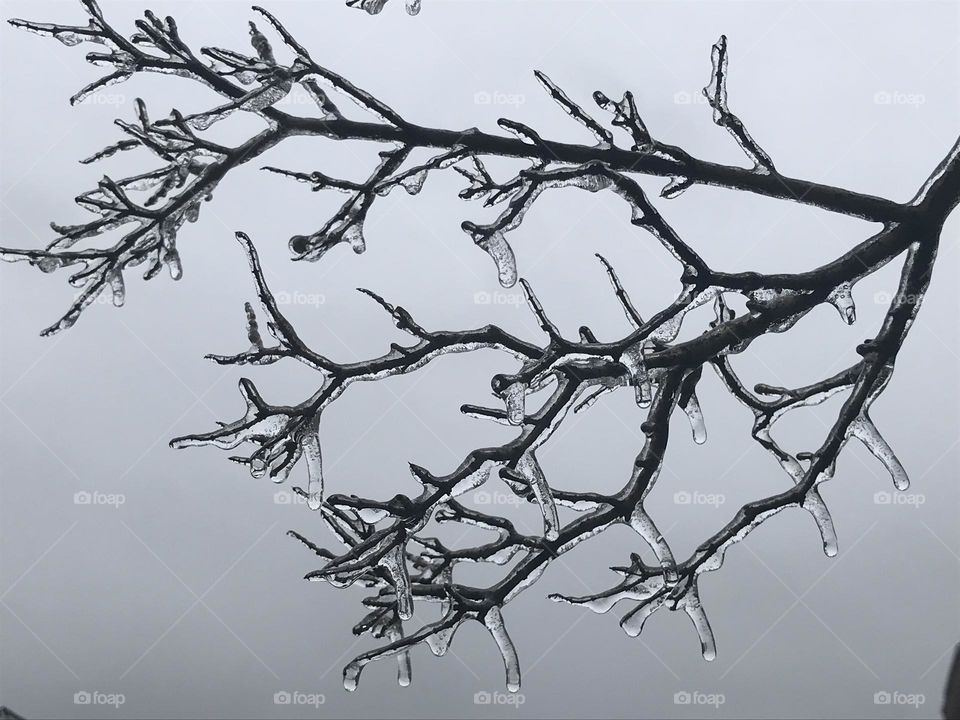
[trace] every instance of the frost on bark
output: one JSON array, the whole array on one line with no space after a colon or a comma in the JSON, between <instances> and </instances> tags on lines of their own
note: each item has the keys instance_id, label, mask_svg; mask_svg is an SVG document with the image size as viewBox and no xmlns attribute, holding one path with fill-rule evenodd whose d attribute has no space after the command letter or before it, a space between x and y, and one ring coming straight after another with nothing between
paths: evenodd
<instances>
[{"instance_id":1,"label":"frost on bark","mask_svg":"<svg viewBox=\"0 0 960 720\"><path fill-rule=\"evenodd\" d=\"M632 93L594 93L595 110L539 71L535 77L561 110L584 128L587 144L553 142L517 120L501 119L502 134L432 128L409 123L395 110L321 64L268 11L254 7L263 28L250 22L252 52L207 47L197 52L182 41L174 20L147 13L129 38L111 26L93 0L82 0L88 24L73 26L14 20L13 24L71 45L97 43L87 59L110 72L74 96L73 101L140 72L163 72L202 82L221 98L206 112L152 119L141 100L132 121L117 120L123 138L84 162L140 147L158 157L158 167L125 179L106 178L76 201L95 216L86 224L53 227L58 237L45 249L2 249L2 259L27 262L47 273L69 267L80 296L45 334L67 329L102 291L123 304L126 273L143 264L147 280L166 268L175 279L182 273L175 242L182 223L195 221L202 205L231 170L294 135L381 143L380 162L359 180L335 178L313 169L264 168L318 190L335 190L347 195L341 209L319 227L289 239L294 259L316 261L341 242L364 252L363 224L378 198L398 189L416 195L431 174L452 169L466 180L460 196L501 210L492 223L463 222L464 234L489 256L502 285L519 284L543 335L540 344L521 340L493 324L473 329L437 330L423 327L409 311L370 290L361 289L409 339L375 358L338 363L305 344L277 305L249 237L236 233L252 274L257 303L244 305L246 345L235 354L208 356L221 365L269 365L293 359L317 371L317 387L298 405L271 405L246 378L239 383L246 410L238 420L172 441L173 446L251 447L249 454L230 457L256 476L284 482L298 464L306 467L307 486L297 489L338 540L333 550L291 531L323 564L305 577L343 588L358 584L371 590L355 632L383 642L346 665L343 684L352 691L369 661L396 655L400 684L411 682L410 649L421 643L443 656L463 622L482 624L503 656L508 689L520 687L520 665L504 607L537 581L555 558L614 525L627 525L640 536L618 567L619 581L584 597L553 595L550 599L602 613L622 605L621 627L633 637L656 610L681 611L690 618L706 660L714 659L717 645L697 588L701 574L721 568L725 552L765 520L790 507L810 513L829 557L837 552L836 532L818 486L833 477L838 455L851 438L863 443L886 468L896 489L907 489L908 475L869 414L885 386L930 281L942 226L960 195L960 146L955 145L910 202L902 203L784 176L727 103L727 39L716 42L705 96L717 125L729 132L748 158L749 168L714 164L658 139L645 125ZM514 427L517 435L503 446L476 448L447 473L409 465L420 492L378 500L340 493L336 478L324 479L319 433L324 411L353 384L414 372L441 355L495 349L516 358L517 370L490 379L497 407L462 406L466 415ZM586 326L573 338L562 335L530 284L520 277L509 237L542 193L560 187L615 193L642 241L651 236L675 257L683 289L672 303L654 312L639 310L609 261L597 256L631 329L622 338L600 339ZM687 415L696 444L708 440L696 390L705 367L755 416L751 435L789 477L791 488L747 503L688 557L678 559L643 503L660 475L673 412ZM639 173L666 178L661 196L669 200L693 185L712 185L784 199L883 224L882 229L819 268L795 273L726 272L712 268L672 228L633 177ZM737 372L737 356L760 336L785 332L819 304L832 304L845 324L857 321L853 291L858 281L897 259L902 263L899 285L879 329L856 348L861 360L829 378L798 388L743 384ZM645 439L619 492L604 495L588 487L569 490L552 485L536 456L568 414L588 410L601 395L623 389L635 398ZM840 393L845 401L819 447L792 455L770 433L780 417ZM508 518L468 507L460 500L495 475L542 514L542 532L524 535ZM258 115L265 128L238 147L219 145L205 132L235 111ZM450 548L430 533L443 523L478 527L491 533L486 544ZM457 581L461 563L488 563L503 568L500 580L484 588ZM317 101L315 115L292 115L275 107L297 83ZM676 340L687 312L711 305L714 318L693 340ZM482 161L489 156L521 158L529 165L512 177L495 178ZM439 620L421 625L414 618L422 603L439 605ZM350 119L339 110L345 100L366 113L364 121ZM436 153L422 165L406 162L418 147ZM738 294L748 299L739 315L727 300ZM351 3L378 10L383 3Z\"/></svg>"}]
</instances>

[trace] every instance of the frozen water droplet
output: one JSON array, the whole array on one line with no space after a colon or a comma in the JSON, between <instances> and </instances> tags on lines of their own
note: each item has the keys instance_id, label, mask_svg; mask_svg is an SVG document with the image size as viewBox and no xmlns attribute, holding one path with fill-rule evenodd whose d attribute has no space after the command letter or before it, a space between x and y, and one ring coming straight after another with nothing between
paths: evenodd
<instances>
[{"instance_id":1,"label":"frozen water droplet","mask_svg":"<svg viewBox=\"0 0 960 720\"><path fill-rule=\"evenodd\" d=\"M651 385L643 354L643 341L628 347L621 356L620 362L627 368L631 383L635 389L635 396L637 405L642 408L650 405L652 398Z\"/></svg>"},{"instance_id":2,"label":"frozen water droplet","mask_svg":"<svg viewBox=\"0 0 960 720\"><path fill-rule=\"evenodd\" d=\"M846 324L851 325L856 321L856 310L850 283L842 283L828 296L828 300L837 310Z\"/></svg>"},{"instance_id":3,"label":"frozen water droplet","mask_svg":"<svg viewBox=\"0 0 960 720\"><path fill-rule=\"evenodd\" d=\"M343 239L349 243L355 253L360 254L366 250L365 239L363 235L362 226L359 222L355 222L347 228L343 234Z\"/></svg>"},{"instance_id":4,"label":"frozen water droplet","mask_svg":"<svg viewBox=\"0 0 960 720\"><path fill-rule=\"evenodd\" d=\"M406 191L409 195L416 195L421 191L429 172L425 169L403 178L399 183Z\"/></svg>"},{"instance_id":5,"label":"frozen water droplet","mask_svg":"<svg viewBox=\"0 0 960 720\"><path fill-rule=\"evenodd\" d=\"M112 295L112 299L114 306L119 307L123 306L125 299L125 285L123 277L120 272L110 273L108 280L111 287Z\"/></svg>"},{"instance_id":6,"label":"frozen water droplet","mask_svg":"<svg viewBox=\"0 0 960 720\"><path fill-rule=\"evenodd\" d=\"M518 426L523 424L525 417L525 399L527 387L523 382L513 382L503 391L503 397L506 406L508 422L512 425Z\"/></svg>"},{"instance_id":7,"label":"frozen water droplet","mask_svg":"<svg viewBox=\"0 0 960 720\"><path fill-rule=\"evenodd\" d=\"M409 15L414 16L418 15L421 9L421 0L407 0L406 6L406 10Z\"/></svg>"}]
</instances>

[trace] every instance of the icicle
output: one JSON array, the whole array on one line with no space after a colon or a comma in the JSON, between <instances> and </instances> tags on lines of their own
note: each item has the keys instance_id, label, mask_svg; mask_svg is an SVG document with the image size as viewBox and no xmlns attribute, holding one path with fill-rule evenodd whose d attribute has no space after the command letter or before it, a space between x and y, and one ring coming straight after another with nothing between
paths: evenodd
<instances>
[{"instance_id":1,"label":"icicle","mask_svg":"<svg viewBox=\"0 0 960 720\"><path fill-rule=\"evenodd\" d=\"M544 537L551 542L559 537L559 521L557 508L549 485L546 480L541 467L533 451L529 451L523 454L517 465L517 471L527 479L542 512L544 525Z\"/></svg>"},{"instance_id":2,"label":"icicle","mask_svg":"<svg viewBox=\"0 0 960 720\"><path fill-rule=\"evenodd\" d=\"M400 544L393 548L379 560L378 564L386 569L391 578L395 589L397 600L397 614L403 620L410 620L413 616L413 602L409 575L406 564L404 545Z\"/></svg>"},{"instance_id":3,"label":"icicle","mask_svg":"<svg viewBox=\"0 0 960 720\"><path fill-rule=\"evenodd\" d=\"M700 601L696 584L692 584L678 604L678 607L682 608L691 620L696 630L700 640L702 656L707 661L713 661L716 657L716 647L714 635L708 619Z\"/></svg>"},{"instance_id":4,"label":"icicle","mask_svg":"<svg viewBox=\"0 0 960 720\"><path fill-rule=\"evenodd\" d=\"M673 554L669 546L652 519L643 507L642 502L638 502L631 514L630 525L644 540L649 546L660 563L663 570L664 583L669 586L675 585L678 580L676 562Z\"/></svg>"},{"instance_id":5,"label":"icicle","mask_svg":"<svg viewBox=\"0 0 960 720\"><path fill-rule=\"evenodd\" d=\"M464 230L470 234L477 245L491 256L497 267L500 284L504 287L512 287L516 284L518 275L514 253L501 230L497 230L490 232L481 229L471 223L463 223Z\"/></svg>"},{"instance_id":6,"label":"icicle","mask_svg":"<svg viewBox=\"0 0 960 720\"><path fill-rule=\"evenodd\" d=\"M308 507L312 510L318 510L322 507L324 490L324 483L322 471L322 454L319 439L317 434L318 428L311 428L302 440L301 444L306 461L308 476Z\"/></svg>"},{"instance_id":7,"label":"icicle","mask_svg":"<svg viewBox=\"0 0 960 720\"><path fill-rule=\"evenodd\" d=\"M690 395L686 404L682 409L687 416L689 420L691 427L693 439L696 444L704 444L707 439L706 427L701 407L695 392Z\"/></svg>"},{"instance_id":8,"label":"icicle","mask_svg":"<svg viewBox=\"0 0 960 720\"><path fill-rule=\"evenodd\" d=\"M108 277L108 281L111 287L112 295L112 302L115 307L119 307L123 306L125 299L125 285L123 277L120 272L113 272Z\"/></svg>"},{"instance_id":9,"label":"icicle","mask_svg":"<svg viewBox=\"0 0 960 720\"><path fill-rule=\"evenodd\" d=\"M511 425L518 426L523 424L525 417L525 399L527 387L523 382L512 382L504 391L502 395L506 405L508 421Z\"/></svg>"},{"instance_id":10,"label":"icicle","mask_svg":"<svg viewBox=\"0 0 960 720\"><path fill-rule=\"evenodd\" d=\"M355 253L361 254L365 251L366 247L362 226L359 222L355 222L346 229L343 234L343 239L348 242Z\"/></svg>"},{"instance_id":11,"label":"icicle","mask_svg":"<svg viewBox=\"0 0 960 720\"><path fill-rule=\"evenodd\" d=\"M398 673L397 677L398 683L402 688L411 685L412 673L411 661L409 652L407 650L397 653ZM387 637L392 642L396 642L403 639L402 623L396 622L390 625L387 629Z\"/></svg>"},{"instance_id":12,"label":"icicle","mask_svg":"<svg viewBox=\"0 0 960 720\"><path fill-rule=\"evenodd\" d=\"M631 637L636 637L640 635L646 620L657 610L664 604L666 598L660 597L644 603L638 606L624 616L620 621L620 625L627 635Z\"/></svg>"},{"instance_id":13,"label":"icicle","mask_svg":"<svg viewBox=\"0 0 960 720\"><path fill-rule=\"evenodd\" d=\"M815 487L809 490L804 499L802 506L814 518L821 535L824 553L828 557L835 557L838 552L838 539L831 514L818 491Z\"/></svg>"},{"instance_id":14,"label":"icicle","mask_svg":"<svg viewBox=\"0 0 960 720\"><path fill-rule=\"evenodd\" d=\"M620 361L627 369L630 376L630 380L635 389L636 404L642 408L649 406L652 400L652 392L649 376L643 355L644 344L642 341L627 348L622 355Z\"/></svg>"},{"instance_id":15,"label":"icicle","mask_svg":"<svg viewBox=\"0 0 960 720\"><path fill-rule=\"evenodd\" d=\"M506 676L506 684L508 692L517 692L520 688L521 682L519 660L513 643L506 630L499 607L495 606L487 610L484 620L484 624L490 632L501 653L504 661Z\"/></svg>"},{"instance_id":16,"label":"icicle","mask_svg":"<svg viewBox=\"0 0 960 720\"><path fill-rule=\"evenodd\" d=\"M856 310L850 283L841 283L828 297L828 302L834 306L840 314L842 318L847 325L852 325L856 319Z\"/></svg>"},{"instance_id":17,"label":"icicle","mask_svg":"<svg viewBox=\"0 0 960 720\"><path fill-rule=\"evenodd\" d=\"M890 446L880 434L872 420L862 414L851 424L849 434L861 441L871 453L884 465L891 477L897 490L904 491L908 489L910 482L906 471Z\"/></svg>"}]
</instances>

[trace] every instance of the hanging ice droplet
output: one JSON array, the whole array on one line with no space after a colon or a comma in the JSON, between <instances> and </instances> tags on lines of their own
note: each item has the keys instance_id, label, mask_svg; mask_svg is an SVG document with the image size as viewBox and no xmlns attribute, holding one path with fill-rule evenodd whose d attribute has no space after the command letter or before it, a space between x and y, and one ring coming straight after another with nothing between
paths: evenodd
<instances>
[{"instance_id":1,"label":"hanging ice droplet","mask_svg":"<svg viewBox=\"0 0 960 720\"><path fill-rule=\"evenodd\" d=\"M907 473L891 447L880 434L873 422L867 417L861 416L851 424L850 433L864 444L869 451L882 463L890 475L897 490L904 491L908 489L910 482Z\"/></svg>"},{"instance_id":2,"label":"hanging ice droplet","mask_svg":"<svg viewBox=\"0 0 960 720\"><path fill-rule=\"evenodd\" d=\"M520 689L521 681L519 659L514 645L506 630L501 613L498 607L494 606L487 611L484 619L484 623L498 647L503 658L506 675L506 687L509 692L516 692Z\"/></svg>"},{"instance_id":3,"label":"hanging ice droplet","mask_svg":"<svg viewBox=\"0 0 960 720\"><path fill-rule=\"evenodd\" d=\"M112 301L115 307L119 307L123 306L125 299L125 285L123 277L120 272L111 273L108 279L112 293Z\"/></svg>"},{"instance_id":4,"label":"hanging ice droplet","mask_svg":"<svg viewBox=\"0 0 960 720\"><path fill-rule=\"evenodd\" d=\"M660 597L644 603L638 606L622 617L620 622L620 626L628 636L633 637L639 636L647 619L664 604L664 598Z\"/></svg>"},{"instance_id":5,"label":"hanging ice droplet","mask_svg":"<svg viewBox=\"0 0 960 720\"><path fill-rule=\"evenodd\" d=\"M850 283L842 283L828 296L828 300L837 310L846 324L851 325L856 321L856 310Z\"/></svg>"},{"instance_id":6,"label":"hanging ice droplet","mask_svg":"<svg viewBox=\"0 0 960 720\"><path fill-rule=\"evenodd\" d=\"M418 15L421 9L421 0L407 0L406 6L406 10L409 15L414 16Z\"/></svg>"},{"instance_id":7,"label":"hanging ice droplet","mask_svg":"<svg viewBox=\"0 0 960 720\"><path fill-rule=\"evenodd\" d=\"M324 483L322 469L322 454L319 439L315 429L311 429L301 442L308 472L307 503L310 509L316 511L322 507L324 491Z\"/></svg>"},{"instance_id":8,"label":"hanging ice droplet","mask_svg":"<svg viewBox=\"0 0 960 720\"><path fill-rule=\"evenodd\" d=\"M809 512L814 519L820 532L823 545L824 552L827 557L835 557L838 552L838 540L831 513L825 504L816 487L809 489L801 507Z\"/></svg>"},{"instance_id":9,"label":"hanging ice droplet","mask_svg":"<svg viewBox=\"0 0 960 720\"><path fill-rule=\"evenodd\" d=\"M358 222L355 222L347 228L343 234L343 239L348 242L355 253L361 254L366 250L365 239L363 235L362 225Z\"/></svg>"},{"instance_id":10,"label":"hanging ice droplet","mask_svg":"<svg viewBox=\"0 0 960 720\"><path fill-rule=\"evenodd\" d=\"M686 405L682 408L690 422L693 439L696 444L704 444L707 439L707 435L704 417L696 393L692 393L688 399Z\"/></svg>"},{"instance_id":11,"label":"hanging ice droplet","mask_svg":"<svg viewBox=\"0 0 960 720\"><path fill-rule=\"evenodd\" d=\"M422 189L429 172L425 169L403 178L399 183L409 195L417 195Z\"/></svg>"},{"instance_id":12,"label":"hanging ice droplet","mask_svg":"<svg viewBox=\"0 0 960 720\"><path fill-rule=\"evenodd\" d=\"M525 419L525 401L527 386L521 382L513 382L503 391L503 397L505 402L508 422L512 425L517 426L522 425Z\"/></svg>"},{"instance_id":13,"label":"hanging ice droplet","mask_svg":"<svg viewBox=\"0 0 960 720\"><path fill-rule=\"evenodd\" d=\"M557 507L550 489L538 460L533 452L526 452L521 458L517 465L517 469L528 481L541 510L544 524L544 536L548 541L556 540L559 536L559 521Z\"/></svg>"},{"instance_id":14,"label":"hanging ice droplet","mask_svg":"<svg viewBox=\"0 0 960 720\"><path fill-rule=\"evenodd\" d=\"M462 225L463 229L472 237L475 243L493 259L498 271L499 282L504 287L511 287L516 284L518 277L515 255L503 233L499 230L491 232L482 230L472 223L467 222Z\"/></svg>"},{"instance_id":15,"label":"hanging ice droplet","mask_svg":"<svg viewBox=\"0 0 960 720\"><path fill-rule=\"evenodd\" d=\"M395 589L397 600L397 614L403 620L410 620L413 616L413 602L409 575L406 564L404 545L400 544L393 548L381 558L378 564L384 567L390 576Z\"/></svg>"},{"instance_id":16,"label":"hanging ice droplet","mask_svg":"<svg viewBox=\"0 0 960 720\"><path fill-rule=\"evenodd\" d=\"M700 601L697 587L693 584L678 604L686 613L692 622L700 640L702 656L707 661L713 661L716 657L716 647L714 635L708 619Z\"/></svg>"},{"instance_id":17,"label":"hanging ice droplet","mask_svg":"<svg viewBox=\"0 0 960 720\"><path fill-rule=\"evenodd\" d=\"M635 389L636 404L641 408L649 406L652 400L652 393L650 380L643 354L643 342L639 342L626 349L621 356L620 362L627 368L631 383Z\"/></svg>"},{"instance_id":18,"label":"hanging ice droplet","mask_svg":"<svg viewBox=\"0 0 960 720\"><path fill-rule=\"evenodd\" d=\"M652 519L643 507L642 502L638 502L631 514L630 525L644 540L649 546L660 563L663 573L664 583L669 586L675 585L678 580L678 576L675 558L669 546Z\"/></svg>"}]
</instances>

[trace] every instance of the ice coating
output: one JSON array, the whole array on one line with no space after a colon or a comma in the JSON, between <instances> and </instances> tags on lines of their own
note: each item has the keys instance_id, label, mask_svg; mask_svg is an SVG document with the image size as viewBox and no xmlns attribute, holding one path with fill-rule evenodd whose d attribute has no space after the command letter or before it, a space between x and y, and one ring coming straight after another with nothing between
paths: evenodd
<instances>
[{"instance_id":1,"label":"ice coating","mask_svg":"<svg viewBox=\"0 0 960 720\"><path fill-rule=\"evenodd\" d=\"M864 445L884 466L890 475L897 490L904 491L908 489L910 483L908 474L890 446L878 431L871 419L867 416L863 415L852 423L850 429L850 434L860 440Z\"/></svg>"}]
</instances>

